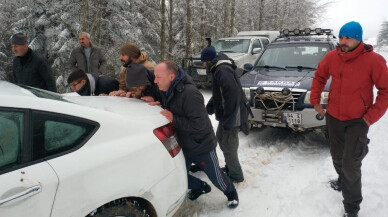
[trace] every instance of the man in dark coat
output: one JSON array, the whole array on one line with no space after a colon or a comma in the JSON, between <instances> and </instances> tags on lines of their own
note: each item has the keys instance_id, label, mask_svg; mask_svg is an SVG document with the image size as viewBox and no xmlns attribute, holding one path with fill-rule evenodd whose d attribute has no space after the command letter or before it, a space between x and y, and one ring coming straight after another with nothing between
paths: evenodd
<instances>
[{"instance_id":1,"label":"man in dark coat","mask_svg":"<svg viewBox=\"0 0 388 217\"><path fill-rule=\"evenodd\" d=\"M155 66L155 81L162 93L163 98L161 103L164 110L160 113L164 116L172 123L176 131L178 143L181 145L186 162L186 167L188 171L192 163L197 164L206 174L215 186L221 190L228 198L227 207L234 208L238 206L238 196L234 185L228 177L219 166L215 148L217 143L212 126L204 105L204 99L202 95L195 86L192 80L183 70L179 69L176 64L171 61L164 61ZM205 182L189 174L188 172L188 187L190 190L187 197L192 200L196 199L201 195L211 191L210 186Z\"/></svg>"},{"instance_id":2,"label":"man in dark coat","mask_svg":"<svg viewBox=\"0 0 388 217\"><path fill-rule=\"evenodd\" d=\"M139 64L132 62L127 67L125 78L126 86L129 88L135 88L135 92L127 92L125 97L134 98L140 98L145 101L152 102L161 101L161 93L158 87L154 82L155 77L153 71L148 70L144 65Z\"/></svg>"},{"instance_id":3,"label":"man in dark coat","mask_svg":"<svg viewBox=\"0 0 388 217\"><path fill-rule=\"evenodd\" d=\"M108 95L111 91L119 90L119 82L115 79L108 76L98 76L93 74L87 73L80 69L77 69L70 74L67 80L68 84L69 84L73 91L76 91L80 96Z\"/></svg>"},{"instance_id":4,"label":"man in dark coat","mask_svg":"<svg viewBox=\"0 0 388 217\"><path fill-rule=\"evenodd\" d=\"M212 97L209 101L206 107L209 114L215 113L216 118L219 122L216 135L219 144L225 158L226 165L224 169L232 180L232 181L237 183L244 181L243 172L238 157L238 152L239 140L238 133L240 129L247 134L248 130L247 126L248 112L244 103L244 98L240 82L235 73L236 66L232 60L222 53L216 54L214 47L206 47L201 54L201 60L203 64L212 74Z\"/></svg>"},{"instance_id":5,"label":"man in dark coat","mask_svg":"<svg viewBox=\"0 0 388 217\"><path fill-rule=\"evenodd\" d=\"M14 83L21 84L55 92L57 91L53 76L49 65L43 56L35 52L28 47L28 40L26 36L22 33L17 33L13 35L11 40L12 50L15 55L13 62L13 73L12 82Z\"/></svg>"}]
</instances>

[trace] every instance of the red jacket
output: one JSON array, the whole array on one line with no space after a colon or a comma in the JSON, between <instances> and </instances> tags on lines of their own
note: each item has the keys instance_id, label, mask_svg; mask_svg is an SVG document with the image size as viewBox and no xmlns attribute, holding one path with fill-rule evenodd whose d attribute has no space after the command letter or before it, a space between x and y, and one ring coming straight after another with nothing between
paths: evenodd
<instances>
[{"instance_id":1,"label":"red jacket","mask_svg":"<svg viewBox=\"0 0 388 217\"><path fill-rule=\"evenodd\" d=\"M316 104L320 103L321 94L328 79L332 76L332 81L330 86L328 103L327 108L327 112L334 117L342 121L346 121L363 117L371 124L379 120L384 114L388 106L388 70L385 59L381 56L373 51L373 46L365 45L362 41L357 48L353 52L343 53L339 47L335 50L329 52L322 60L319 64L312 83L310 100L312 107ZM374 84L378 90L375 103L373 105L373 88Z\"/></svg>"}]
</instances>

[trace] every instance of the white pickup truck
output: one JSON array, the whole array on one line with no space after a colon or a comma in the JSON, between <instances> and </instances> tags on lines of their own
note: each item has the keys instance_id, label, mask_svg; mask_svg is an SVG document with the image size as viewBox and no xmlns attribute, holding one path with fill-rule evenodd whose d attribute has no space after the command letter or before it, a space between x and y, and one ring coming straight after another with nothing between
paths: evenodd
<instances>
[{"instance_id":1,"label":"white pickup truck","mask_svg":"<svg viewBox=\"0 0 388 217\"><path fill-rule=\"evenodd\" d=\"M239 67L242 68L244 64L249 63L254 64L259 55L270 42L269 38L260 36L236 36L232 37L224 38L219 39L212 44L216 51L225 53L229 58L233 59L238 68Z\"/></svg>"}]
</instances>

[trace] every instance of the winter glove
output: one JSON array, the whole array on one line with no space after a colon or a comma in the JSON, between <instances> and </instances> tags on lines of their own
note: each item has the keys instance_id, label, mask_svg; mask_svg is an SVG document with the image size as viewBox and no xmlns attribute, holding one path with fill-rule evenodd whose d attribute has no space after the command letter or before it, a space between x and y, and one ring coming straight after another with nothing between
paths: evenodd
<instances>
[{"instance_id":1,"label":"winter glove","mask_svg":"<svg viewBox=\"0 0 388 217\"><path fill-rule=\"evenodd\" d=\"M208 101L208 102L206 106L207 113L210 115L214 114L215 112L214 102L212 98Z\"/></svg>"}]
</instances>

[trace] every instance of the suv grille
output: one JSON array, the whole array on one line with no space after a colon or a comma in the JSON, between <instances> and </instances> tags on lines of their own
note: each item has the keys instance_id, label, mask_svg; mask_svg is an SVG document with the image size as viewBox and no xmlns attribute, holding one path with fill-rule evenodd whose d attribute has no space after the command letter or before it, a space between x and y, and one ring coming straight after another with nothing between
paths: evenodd
<instances>
[{"instance_id":1,"label":"suv grille","mask_svg":"<svg viewBox=\"0 0 388 217\"><path fill-rule=\"evenodd\" d=\"M256 94L254 91L254 107L258 109L271 110L298 110L297 107L300 99L301 101L301 96L304 92L290 92L292 93L286 96L281 93L281 91L265 91L265 93L263 94Z\"/></svg>"}]
</instances>

